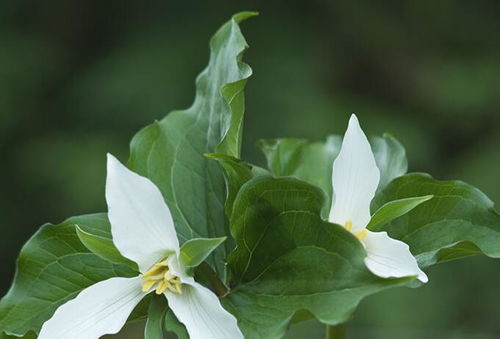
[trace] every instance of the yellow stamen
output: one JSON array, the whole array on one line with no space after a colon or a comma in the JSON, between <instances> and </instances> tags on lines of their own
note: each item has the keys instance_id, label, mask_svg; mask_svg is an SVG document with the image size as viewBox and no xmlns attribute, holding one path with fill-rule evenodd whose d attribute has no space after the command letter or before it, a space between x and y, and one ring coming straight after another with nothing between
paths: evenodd
<instances>
[{"instance_id":1,"label":"yellow stamen","mask_svg":"<svg viewBox=\"0 0 500 339\"><path fill-rule=\"evenodd\" d=\"M363 241L367 234L368 233L366 229L363 229L353 234L361 241Z\"/></svg>"},{"instance_id":2,"label":"yellow stamen","mask_svg":"<svg viewBox=\"0 0 500 339\"><path fill-rule=\"evenodd\" d=\"M164 274L165 268L166 268L168 272L168 264L164 263L165 262L161 262L156 264L152 268L143 275L143 277L147 278L159 276Z\"/></svg>"},{"instance_id":3,"label":"yellow stamen","mask_svg":"<svg viewBox=\"0 0 500 339\"><path fill-rule=\"evenodd\" d=\"M180 281L178 284L177 282L174 286L175 289L178 294L182 294L182 291Z\"/></svg>"},{"instance_id":4,"label":"yellow stamen","mask_svg":"<svg viewBox=\"0 0 500 339\"><path fill-rule=\"evenodd\" d=\"M363 241L367 234L367 230L365 229L363 229L357 232L352 232L353 226L352 222L351 220L347 220L344 225L344 228L350 232L354 234L354 236L358 238L358 240Z\"/></svg>"},{"instance_id":5,"label":"yellow stamen","mask_svg":"<svg viewBox=\"0 0 500 339\"><path fill-rule=\"evenodd\" d=\"M165 292L168 288L168 287L167 283L163 280L158 283L155 293L158 295L159 295Z\"/></svg>"},{"instance_id":6,"label":"yellow stamen","mask_svg":"<svg viewBox=\"0 0 500 339\"><path fill-rule=\"evenodd\" d=\"M142 286L143 293L149 291L153 288L155 288L155 294L161 294L168 290L174 293L182 294L182 283L179 277L172 273L166 259L154 265L152 268L142 275Z\"/></svg>"},{"instance_id":7,"label":"yellow stamen","mask_svg":"<svg viewBox=\"0 0 500 339\"><path fill-rule=\"evenodd\" d=\"M142 291L145 292L149 291L153 286L154 284L155 286L156 282L155 280L150 280L148 281L143 281L143 284Z\"/></svg>"}]
</instances>

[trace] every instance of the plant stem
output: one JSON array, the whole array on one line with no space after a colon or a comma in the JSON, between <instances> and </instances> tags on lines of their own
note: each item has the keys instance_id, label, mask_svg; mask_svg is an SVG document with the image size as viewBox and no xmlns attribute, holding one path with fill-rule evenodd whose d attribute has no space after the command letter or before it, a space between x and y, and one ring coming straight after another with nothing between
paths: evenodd
<instances>
[{"instance_id":1,"label":"plant stem","mask_svg":"<svg viewBox=\"0 0 500 339\"><path fill-rule=\"evenodd\" d=\"M204 277L211 286L213 291L217 296L222 297L229 293L229 289L219 278L213 269L205 262L204 262L197 267L198 273Z\"/></svg>"},{"instance_id":2,"label":"plant stem","mask_svg":"<svg viewBox=\"0 0 500 339\"><path fill-rule=\"evenodd\" d=\"M326 339L345 339L346 337L346 333L345 326L344 324L340 324L335 326L330 325L326 325Z\"/></svg>"}]
</instances>

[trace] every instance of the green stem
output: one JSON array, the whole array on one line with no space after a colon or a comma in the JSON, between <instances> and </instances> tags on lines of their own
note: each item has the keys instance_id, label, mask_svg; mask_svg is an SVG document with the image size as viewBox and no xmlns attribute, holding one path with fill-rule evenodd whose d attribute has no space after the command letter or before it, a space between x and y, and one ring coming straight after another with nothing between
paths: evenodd
<instances>
[{"instance_id":1,"label":"green stem","mask_svg":"<svg viewBox=\"0 0 500 339\"><path fill-rule=\"evenodd\" d=\"M223 297L229 293L229 289L219 278L213 269L205 261L197 267L197 272L205 278L212 288L213 292L220 297Z\"/></svg>"},{"instance_id":2,"label":"green stem","mask_svg":"<svg viewBox=\"0 0 500 339\"><path fill-rule=\"evenodd\" d=\"M340 324L335 326L330 325L326 325L326 339L345 339L346 337L346 333L345 326L344 324Z\"/></svg>"}]
</instances>

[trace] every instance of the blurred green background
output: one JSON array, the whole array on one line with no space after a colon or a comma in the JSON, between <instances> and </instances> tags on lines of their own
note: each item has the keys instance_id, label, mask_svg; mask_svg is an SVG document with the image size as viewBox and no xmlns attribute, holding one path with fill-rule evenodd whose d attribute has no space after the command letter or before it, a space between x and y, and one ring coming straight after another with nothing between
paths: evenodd
<instances>
[{"instance_id":1,"label":"blurred green background","mask_svg":"<svg viewBox=\"0 0 500 339\"><path fill-rule=\"evenodd\" d=\"M350 112L356 112L368 134L391 132L407 147L411 171L426 171L441 179L460 178L481 188L495 201L500 202L500 38L500 1L401 1L396 3L331 1L153 1L19 1L0 2L0 153L2 157L0 176L0 296L6 292L14 274L15 258L23 243L45 222L59 222L69 216L105 210L104 194L105 154L111 152L126 160L129 141L135 132L173 109L189 107L194 96L194 79L207 62L209 37L234 12L247 9L261 11L261 16L244 24L244 32L251 47L245 58L255 72L248 84L244 156L246 160L262 164L264 160L254 146L257 139L264 137L295 136L320 140L330 133L343 133ZM478 257L433 267L430 271L430 283L420 289L399 289L373 296L364 301L349 326L349 338L500 338L500 261ZM323 328L313 321L296 326L290 338L323 338ZM114 338L141 338L142 327L136 324Z\"/></svg>"}]
</instances>

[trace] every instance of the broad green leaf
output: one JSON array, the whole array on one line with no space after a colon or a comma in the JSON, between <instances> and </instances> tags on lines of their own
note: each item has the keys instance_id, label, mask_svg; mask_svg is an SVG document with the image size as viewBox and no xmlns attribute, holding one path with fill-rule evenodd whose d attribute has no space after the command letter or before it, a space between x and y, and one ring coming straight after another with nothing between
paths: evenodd
<instances>
[{"instance_id":1,"label":"broad green leaf","mask_svg":"<svg viewBox=\"0 0 500 339\"><path fill-rule=\"evenodd\" d=\"M170 332L174 333L177 337L179 339L189 339L189 336L185 327L177 318L171 309L168 309L165 316L165 328Z\"/></svg>"},{"instance_id":2,"label":"broad green leaf","mask_svg":"<svg viewBox=\"0 0 500 339\"><path fill-rule=\"evenodd\" d=\"M120 264L125 264L138 271L138 268L136 263L122 256L118 249L114 246L113 241L109 238L97 235L92 234L83 230L76 224L76 232L80 240L85 246L88 250L102 258L113 263Z\"/></svg>"},{"instance_id":3,"label":"broad green leaf","mask_svg":"<svg viewBox=\"0 0 500 339\"><path fill-rule=\"evenodd\" d=\"M313 184L321 188L326 193L329 198L329 202L325 205L323 213L325 217L328 215L331 204L332 188L331 182L333 161L339 153L342 140L341 136L329 136L325 142L310 142L304 139L292 139L294 138L261 140L258 144L266 156L268 167L275 176L292 176Z\"/></svg>"},{"instance_id":4,"label":"broad green leaf","mask_svg":"<svg viewBox=\"0 0 500 339\"><path fill-rule=\"evenodd\" d=\"M267 159L268 168L276 176L292 176L318 186L327 194L329 198L322 211L322 216L327 217L331 206L332 194L332 186L331 182L333 162L339 153L343 137L337 136L329 136L325 142L312 142L302 139L273 139L260 141L259 145ZM380 170L381 177L378 190L382 189L393 179L406 173L407 165L406 152L400 143L390 135L386 134L382 137L375 137L371 139L371 143L377 165Z\"/></svg>"},{"instance_id":5,"label":"broad green leaf","mask_svg":"<svg viewBox=\"0 0 500 339\"><path fill-rule=\"evenodd\" d=\"M247 47L246 41L240 31L239 23L257 13L243 12L236 15L219 29L210 41L210 58L208 66L197 78L195 101L189 109L170 112L165 118L148 126L135 135L131 143L131 154L128 164L131 169L151 179L160 189L172 213L180 241L183 242L193 238L213 238L228 235L228 223L224 213L224 205L226 194L223 172L218 163L204 157L205 153L218 153L238 157L240 152L244 99L243 91L247 80L252 72L250 67L242 61L242 56ZM231 248L231 241L212 252L209 261L221 277L225 277L225 255Z\"/></svg>"},{"instance_id":6,"label":"broad green leaf","mask_svg":"<svg viewBox=\"0 0 500 339\"><path fill-rule=\"evenodd\" d=\"M376 161L378 167L380 171L380 180L378 190L382 189L394 179L405 174L408 168L406 152L403 146L393 137L389 134L385 133L382 137L374 137L370 140Z\"/></svg>"},{"instance_id":7,"label":"broad green leaf","mask_svg":"<svg viewBox=\"0 0 500 339\"><path fill-rule=\"evenodd\" d=\"M293 178L279 178L259 177L251 180L242 187L235 202L231 223L231 232L238 245L231 254L228 262L234 278L231 292L223 300L224 304L237 318L246 338L281 338L296 312L311 313L322 322L332 324L343 323L351 317L358 304L364 297L391 287L402 286L415 278L393 279L382 279L371 274L364 265L365 252L361 243L350 233L341 227L322 220L320 212L324 202L324 195L319 188Z\"/></svg>"},{"instance_id":8,"label":"broad green leaf","mask_svg":"<svg viewBox=\"0 0 500 339\"><path fill-rule=\"evenodd\" d=\"M465 241L466 242L461 242L455 245L441 249L438 253L437 262L444 262L454 260L471 256L478 255L482 253L480 249L475 245L471 242Z\"/></svg>"},{"instance_id":9,"label":"broad green leaf","mask_svg":"<svg viewBox=\"0 0 500 339\"><path fill-rule=\"evenodd\" d=\"M188 267L195 267L199 265L221 244L226 240L226 237L222 237L218 238L197 238L191 239L185 242L182 246L180 250L180 257L184 264Z\"/></svg>"},{"instance_id":10,"label":"broad green leaf","mask_svg":"<svg viewBox=\"0 0 500 339\"><path fill-rule=\"evenodd\" d=\"M152 299L149 307L147 320L145 325L144 336L145 339L163 339L163 334L164 320L167 310L167 304L166 299L163 294L159 296L155 295Z\"/></svg>"},{"instance_id":11,"label":"broad green leaf","mask_svg":"<svg viewBox=\"0 0 500 339\"><path fill-rule=\"evenodd\" d=\"M226 183L228 190L226 201L225 203L226 207L226 214L229 218L231 215L235 197L241 186L252 178L257 176L270 175L268 171L259 167L246 163L241 160L231 156L213 153L205 155L207 158L217 160L224 170L225 173Z\"/></svg>"},{"instance_id":12,"label":"broad green leaf","mask_svg":"<svg viewBox=\"0 0 500 339\"><path fill-rule=\"evenodd\" d=\"M58 225L44 225L38 231L23 247L19 256L14 281L9 291L0 302L0 329L11 335L22 336L29 331L38 332L44 322L50 318L58 306L73 298L83 289L95 283L115 276L130 277L137 275L136 271L125 265L111 263L90 252L80 241L74 228L77 223L83 231L104 237L109 236L109 224L105 214L93 214L71 218Z\"/></svg>"},{"instance_id":13,"label":"broad green leaf","mask_svg":"<svg viewBox=\"0 0 500 339\"><path fill-rule=\"evenodd\" d=\"M500 258L500 215L495 211L493 202L479 190L461 181L440 181L433 179L430 175L416 173L406 175L396 179L377 195L372 203L372 207L376 208L390 201L424 195L433 195L432 199L414 209L403 216L392 221L377 229L387 231L391 237L402 240L409 245L412 252L418 260L420 266L424 268L436 263L482 253L492 258Z\"/></svg>"},{"instance_id":14,"label":"broad green leaf","mask_svg":"<svg viewBox=\"0 0 500 339\"><path fill-rule=\"evenodd\" d=\"M382 226L396 218L402 216L426 201L432 199L433 195L426 195L426 196L407 198L392 201L388 202L378 209L372 216L367 228L373 231L378 231Z\"/></svg>"}]
</instances>

